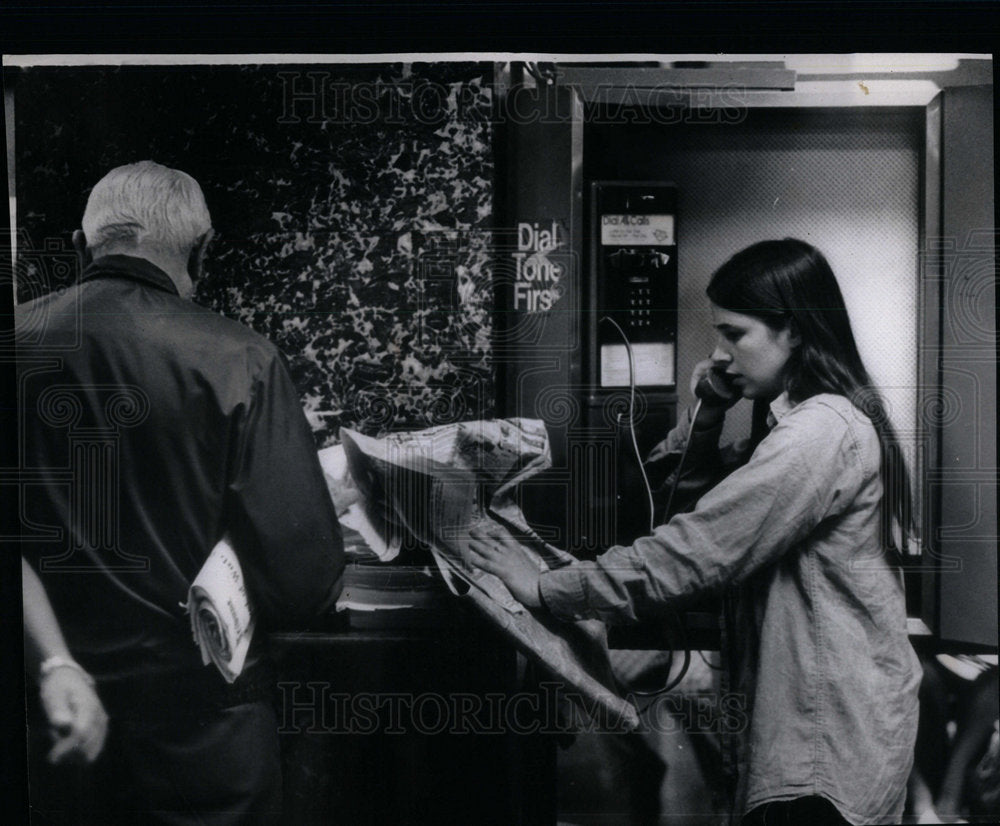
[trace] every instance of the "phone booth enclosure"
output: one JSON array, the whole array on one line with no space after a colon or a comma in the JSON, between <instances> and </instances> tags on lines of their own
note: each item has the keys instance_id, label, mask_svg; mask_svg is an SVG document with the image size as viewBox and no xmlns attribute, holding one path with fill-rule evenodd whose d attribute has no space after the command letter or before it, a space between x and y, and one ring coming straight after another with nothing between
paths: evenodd
<instances>
[{"instance_id":1,"label":"phone booth enclosure","mask_svg":"<svg viewBox=\"0 0 1000 826\"><path fill-rule=\"evenodd\" d=\"M593 227L595 185L607 183L651 185L669 181L676 195L677 311L674 382L661 422L652 421L650 399L662 388L637 386L635 435L653 445L693 399L687 383L694 365L711 354L716 340L704 289L713 271L735 252L765 238L799 237L821 249L838 277L862 357L886 401L910 467L923 550L909 607L935 634L962 644L996 645L996 564L995 325L979 323L992 315L995 290L992 166L992 93L988 78L975 87L959 69L953 87L944 75L934 83L914 80L901 96L855 98L821 89L747 92L745 107L681 106L652 114L629 104L628 69L608 69L592 84L588 69L566 68L551 94L575 96L578 106L561 122L512 123L509 132L535 132L534 153L508 155L505 222L543 218L549 203L564 217L573 265L566 286L573 290L578 323L565 323L558 354L548 347L550 373L538 367L539 347L497 361L509 392L500 410L532 411L545 420L553 440L556 483L531 511L545 522L562 502L562 526L551 533L583 558L601 551L605 541L622 535L615 491L626 488L620 467L631 437L619 424L628 408L628 386L600 386L620 381L621 363L610 349L601 375L600 347L613 347L616 329L603 319L610 304L619 323L634 297L597 280L616 250L600 243ZM749 405L739 404L727 415L724 442L746 436L751 426ZM599 214L629 214L620 204ZM557 386L566 404L551 406Z\"/></svg>"}]
</instances>

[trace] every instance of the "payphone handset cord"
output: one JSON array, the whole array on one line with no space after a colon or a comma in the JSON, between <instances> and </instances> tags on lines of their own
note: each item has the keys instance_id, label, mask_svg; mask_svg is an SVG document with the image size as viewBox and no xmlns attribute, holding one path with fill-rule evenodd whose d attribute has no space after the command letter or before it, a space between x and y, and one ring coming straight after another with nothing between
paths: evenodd
<instances>
[{"instance_id":1,"label":"payphone handset cord","mask_svg":"<svg viewBox=\"0 0 1000 826\"><path fill-rule=\"evenodd\" d=\"M697 397L695 406L690 417L688 434L678 462L674 471L673 478L664 512L664 518L669 519L673 499L681 477L681 472L692 440L691 437L694 424L697 419L703 400Z\"/></svg>"},{"instance_id":2,"label":"payphone handset cord","mask_svg":"<svg viewBox=\"0 0 1000 826\"><path fill-rule=\"evenodd\" d=\"M651 534L655 527L655 509L651 487L638 446L635 434L634 420L635 400L635 371L634 356L631 343L620 325L611 316L603 316L600 320L609 322L617 329L623 340L627 353L629 368L629 401L628 410L629 428L632 446L643 480L647 496L649 511L649 529Z\"/></svg>"},{"instance_id":3,"label":"payphone handset cord","mask_svg":"<svg viewBox=\"0 0 1000 826\"><path fill-rule=\"evenodd\" d=\"M641 472L646 492L649 509L649 533L653 532L656 526L655 515L655 508L652 491L635 435L634 419L635 401L635 374L634 355L630 341L618 323L610 316L603 316L600 320L609 322L617 329L623 340L627 352L629 367L629 407L628 411L630 436L636 460ZM672 503L680 478L682 468L690 446L691 440L690 430L674 473L664 513L665 518L669 516ZM691 423L696 422L702 403L702 398L698 397L690 418Z\"/></svg>"},{"instance_id":4,"label":"payphone handset cord","mask_svg":"<svg viewBox=\"0 0 1000 826\"><path fill-rule=\"evenodd\" d=\"M650 517L649 528L651 534L655 529L655 509L652 491L635 435L634 419L635 399L635 373L634 356L631 344L626 334L615 320L608 316L603 316L600 321L608 321L617 329L625 344L629 365L629 427L632 445L647 493ZM642 697L658 697L673 690L685 676L690 666L691 652L686 642L683 623L678 619L678 628L683 641L684 659L679 673L662 687L651 691L630 689L631 694ZM674 476L664 515L668 514L678 484L681 469L691 441L689 433ZM699 397L691 418L692 423L696 418L702 402ZM668 676L673 664L673 652L671 648L666 668ZM647 705L640 713L646 710Z\"/></svg>"}]
</instances>

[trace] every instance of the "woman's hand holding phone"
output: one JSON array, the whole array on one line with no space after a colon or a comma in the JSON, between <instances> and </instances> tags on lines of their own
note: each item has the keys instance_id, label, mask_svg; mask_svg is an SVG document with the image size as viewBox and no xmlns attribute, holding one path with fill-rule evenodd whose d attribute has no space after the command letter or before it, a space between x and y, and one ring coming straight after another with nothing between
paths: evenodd
<instances>
[{"instance_id":1,"label":"woman's hand holding phone","mask_svg":"<svg viewBox=\"0 0 1000 826\"><path fill-rule=\"evenodd\" d=\"M701 401L694 424L695 428L704 429L714 426L723 420L726 412L742 397L738 388L734 386L731 379L725 372L725 367L710 359L706 359L695 365L692 374L690 388L693 395Z\"/></svg>"},{"instance_id":2,"label":"woman's hand holding phone","mask_svg":"<svg viewBox=\"0 0 1000 826\"><path fill-rule=\"evenodd\" d=\"M693 395L699 400L698 410L693 426L700 430L709 429L721 423L727 410L734 405L742 396L739 390L725 373L725 368L712 359L706 359L695 365L691 376L690 389ZM649 464L660 460L669 455L669 440L664 440L652 448L644 463Z\"/></svg>"}]
</instances>

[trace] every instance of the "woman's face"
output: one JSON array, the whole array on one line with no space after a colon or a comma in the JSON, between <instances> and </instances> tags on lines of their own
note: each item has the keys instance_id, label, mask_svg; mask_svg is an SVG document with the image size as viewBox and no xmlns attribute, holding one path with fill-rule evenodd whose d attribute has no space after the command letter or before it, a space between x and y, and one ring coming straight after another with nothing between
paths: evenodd
<instances>
[{"instance_id":1,"label":"woman's face","mask_svg":"<svg viewBox=\"0 0 1000 826\"><path fill-rule=\"evenodd\" d=\"M783 383L785 368L791 354L799 342L798 337L791 334L789 327L776 331L756 317L724 309L711 302L713 323L719 334L719 340L711 359L732 379L744 398L770 401L780 395L784 388Z\"/></svg>"}]
</instances>

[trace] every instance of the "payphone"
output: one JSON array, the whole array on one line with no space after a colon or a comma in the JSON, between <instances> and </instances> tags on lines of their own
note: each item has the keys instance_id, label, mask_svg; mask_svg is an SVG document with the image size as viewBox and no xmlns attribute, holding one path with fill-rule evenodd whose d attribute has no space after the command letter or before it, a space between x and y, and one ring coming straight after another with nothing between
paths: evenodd
<instances>
[{"instance_id":1,"label":"payphone","mask_svg":"<svg viewBox=\"0 0 1000 826\"><path fill-rule=\"evenodd\" d=\"M656 512L641 458L674 424L676 400L678 262L677 187L667 182L593 181L590 186L589 327L586 369L587 397L592 426L611 426L616 432L615 466L609 482L611 490L598 501L613 502L615 542L628 542L650 530ZM614 421L607 421L610 410L614 410Z\"/></svg>"},{"instance_id":2,"label":"payphone","mask_svg":"<svg viewBox=\"0 0 1000 826\"><path fill-rule=\"evenodd\" d=\"M647 393L674 392L676 384L677 300L677 190L672 184L595 181L591 186L591 330L590 381L593 396L614 388L635 386Z\"/></svg>"}]
</instances>

